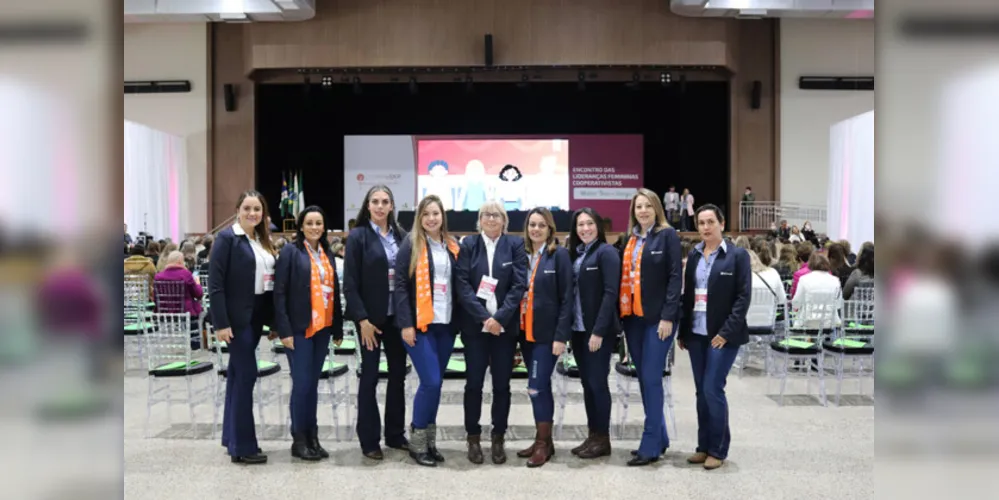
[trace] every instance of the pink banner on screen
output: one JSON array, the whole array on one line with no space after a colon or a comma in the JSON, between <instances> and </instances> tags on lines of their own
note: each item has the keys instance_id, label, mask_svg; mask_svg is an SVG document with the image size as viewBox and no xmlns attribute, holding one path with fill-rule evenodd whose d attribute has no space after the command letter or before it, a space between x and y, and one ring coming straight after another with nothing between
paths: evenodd
<instances>
[{"instance_id":1,"label":"pink banner on screen","mask_svg":"<svg viewBox=\"0 0 999 500\"><path fill-rule=\"evenodd\" d=\"M486 199L500 199L508 210L529 210L537 205L567 211L589 206L612 221L614 230L625 230L627 223L629 201L634 189L642 185L643 152L641 135L570 135L560 136L414 136L417 162L417 200L429 194L439 195L448 210L477 210Z\"/></svg>"}]
</instances>

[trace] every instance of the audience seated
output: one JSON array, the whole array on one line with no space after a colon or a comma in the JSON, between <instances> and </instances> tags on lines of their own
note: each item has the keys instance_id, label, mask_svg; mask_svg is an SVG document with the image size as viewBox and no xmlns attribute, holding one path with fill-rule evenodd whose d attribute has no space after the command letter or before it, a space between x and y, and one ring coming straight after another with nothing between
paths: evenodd
<instances>
[{"instance_id":1,"label":"audience seated","mask_svg":"<svg viewBox=\"0 0 999 500\"><path fill-rule=\"evenodd\" d=\"M167 238L165 245L162 245L162 250L159 257L156 267L157 272L161 271L165 268L167 263L165 258L172 252L178 250L178 246Z\"/></svg>"},{"instance_id":2,"label":"audience seated","mask_svg":"<svg viewBox=\"0 0 999 500\"><path fill-rule=\"evenodd\" d=\"M130 256L124 260L124 275L142 275L146 276L149 284L150 298L153 296L152 286L154 278L156 274L156 267L152 260L145 256L145 248L140 244L133 246L130 252Z\"/></svg>"},{"instance_id":3,"label":"audience seated","mask_svg":"<svg viewBox=\"0 0 999 500\"><path fill-rule=\"evenodd\" d=\"M853 270L848 264L846 260L846 252L842 245L838 242L834 242L829 245L826 251L826 254L829 260L833 275L840 279L841 287L845 286L847 280Z\"/></svg>"},{"instance_id":4,"label":"audience seated","mask_svg":"<svg viewBox=\"0 0 999 500\"><path fill-rule=\"evenodd\" d=\"M749 252L751 265L753 290L766 290L773 295L776 304L785 304L787 299L784 287L778 271L763 262L764 258L769 261L769 249L764 245L759 255L754 251ZM755 308L751 302L747 318L747 323L750 328L769 326L773 324L775 317L769 308Z\"/></svg>"},{"instance_id":5,"label":"audience seated","mask_svg":"<svg viewBox=\"0 0 999 500\"><path fill-rule=\"evenodd\" d=\"M856 288L866 286L873 286L875 274L874 255L874 244L871 242L865 242L861 248L860 254L857 258L857 265L846 281L843 290L843 296L845 300L850 300L853 295Z\"/></svg>"},{"instance_id":6,"label":"audience seated","mask_svg":"<svg viewBox=\"0 0 999 500\"><path fill-rule=\"evenodd\" d=\"M832 292L835 297L843 298L838 278L832 274L828 258L817 252L812 252L805 268L810 271L802 275L792 296L791 304L795 310L799 310L809 300L809 296L817 292ZM820 328L827 329L840 324L839 312L835 313L834 325L824 321L821 325L813 322L811 311L804 311L800 316L795 326L805 328Z\"/></svg>"},{"instance_id":7,"label":"audience seated","mask_svg":"<svg viewBox=\"0 0 999 500\"><path fill-rule=\"evenodd\" d=\"M182 282L185 286L185 290L187 294L184 301L184 309L179 311L163 310L158 302L156 306L158 312L187 312L191 314L192 318L196 318L200 316L201 312L201 299L203 295L203 289L194 277L192 273L186 268L184 255L178 251L173 251L166 257L166 264L163 270L155 275L155 282Z\"/></svg>"},{"instance_id":8,"label":"audience seated","mask_svg":"<svg viewBox=\"0 0 999 500\"><path fill-rule=\"evenodd\" d=\"M809 273L810 271L809 264L810 258L814 252L814 248L811 243L801 243L796 246L796 251L797 259L800 264L798 270L794 272L792 279L792 284L790 292L791 296L794 298L797 285L801 277Z\"/></svg>"},{"instance_id":9,"label":"audience seated","mask_svg":"<svg viewBox=\"0 0 999 500\"><path fill-rule=\"evenodd\" d=\"M154 265L157 265L161 251L161 247L159 243L155 241L150 241L146 249L146 256L151 259Z\"/></svg>"},{"instance_id":10,"label":"audience seated","mask_svg":"<svg viewBox=\"0 0 999 500\"><path fill-rule=\"evenodd\" d=\"M185 266L189 271L194 272L197 268L197 249L194 240L188 239L181 243L180 250L183 256Z\"/></svg>"}]
</instances>

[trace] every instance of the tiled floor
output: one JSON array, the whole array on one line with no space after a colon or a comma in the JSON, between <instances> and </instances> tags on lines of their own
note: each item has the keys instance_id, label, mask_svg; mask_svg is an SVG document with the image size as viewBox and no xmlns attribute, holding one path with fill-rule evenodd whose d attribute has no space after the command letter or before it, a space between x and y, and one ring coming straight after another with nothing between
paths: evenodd
<instances>
[{"instance_id":1,"label":"tiled floor","mask_svg":"<svg viewBox=\"0 0 999 500\"><path fill-rule=\"evenodd\" d=\"M143 438L147 382L140 372L126 373L124 445L126 498L158 499L195 498L243 499L383 496L389 498L509 498L513 496L555 498L867 498L873 497L874 433L874 407L870 397L845 396L841 406L821 407L813 396L789 396L781 408L768 394L766 377L751 369L743 379L730 375L727 390L731 410L732 446L729 460L721 470L708 472L683 461L697 443L693 383L685 353L680 352L674 369L673 388L678 434L671 430L672 445L663 460L651 467L629 469L625 465L641 431L642 411L639 397L633 394L623 435L615 438L613 456L589 462L572 457L567 450L580 442L587 429L578 381L570 381L564 426L554 460L540 469L529 470L513 455L533 434L533 419L524 380L515 380L507 448L511 459L506 465L471 465L464 457L462 380L446 380L440 414L440 446L448 461L436 470L415 466L404 452L386 449L386 461L378 463L363 459L343 414L340 418L342 442L336 442L329 408L319 408L321 434L332 458L319 463L306 463L290 458L285 431L279 426L278 407L267 408L268 426L257 433L270 460L266 466L248 467L231 464L217 439L210 439L212 416L210 406L198 408L196 438L192 437L187 407L178 405L172 410L173 425L167 425L162 405L154 409L149 438ZM802 380L788 383L788 394L801 394L806 386ZM845 391L856 394L857 382L846 382ZM611 417L617 422L622 408L616 403ZM489 422L487 409L483 410L483 425ZM613 372L610 390L616 392ZM290 383L284 374L285 394ZM409 380L415 390L416 375ZM203 384L215 375L205 375Z\"/></svg>"}]
</instances>

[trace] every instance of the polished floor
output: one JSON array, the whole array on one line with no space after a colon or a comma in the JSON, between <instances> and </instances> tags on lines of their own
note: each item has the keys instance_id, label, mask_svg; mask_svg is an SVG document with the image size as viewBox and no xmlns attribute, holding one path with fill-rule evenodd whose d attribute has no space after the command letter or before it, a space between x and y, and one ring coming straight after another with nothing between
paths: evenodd
<instances>
[{"instance_id":1,"label":"polished floor","mask_svg":"<svg viewBox=\"0 0 999 500\"><path fill-rule=\"evenodd\" d=\"M585 432L585 418L578 381L570 380L564 424L554 460L540 469L528 469L512 454L533 436L533 419L524 380L514 380L508 451L511 459L504 465L471 465L464 457L462 380L446 380L439 422L441 429L440 446L448 462L434 470L413 465L405 452L387 449L385 462L373 462L362 457L341 409L339 431L343 440L337 443L329 407L320 407L319 416L324 445L333 455L327 461L306 464L291 457L277 404L265 409L269 425L258 430L263 450L270 456L268 465L247 467L231 464L217 438L211 439L212 405L199 407L194 418L200 424L192 430L187 405L174 404L168 424L164 404L153 407L148 439L145 435L147 381L138 369L124 375L125 416L124 427L125 498L150 499L202 498L221 499L308 498L357 498L374 495L390 498L532 498L788 498L871 498L874 494L874 404L869 396L859 396L857 382L845 382L841 405L819 406L814 381L807 397L804 380L789 381L783 408L772 395L780 385L772 383L768 392L766 377L757 370L747 369L743 379L731 374L727 389L731 413L732 445L729 459L721 470L709 471L684 463L697 442L693 382L685 352L678 352L672 383L678 433L670 426L672 443L663 460L649 467L630 468L625 465L641 431L642 411L639 395L632 393L627 419L613 442L613 456L593 461L579 460L568 453ZM616 401L611 418L617 423L623 408ZM285 373L279 375L286 398L290 380ZM214 375L205 373L196 383L211 383ZM179 395L186 390L181 379L174 383ZM611 391L616 393L615 373L611 372ZM871 381L865 381L865 389L870 395ZM347 376L354 392L355 377ZM415 373L409 381L415 391ZM486 409L482 424L489 423Z\"/></svg>"}]
</instances>

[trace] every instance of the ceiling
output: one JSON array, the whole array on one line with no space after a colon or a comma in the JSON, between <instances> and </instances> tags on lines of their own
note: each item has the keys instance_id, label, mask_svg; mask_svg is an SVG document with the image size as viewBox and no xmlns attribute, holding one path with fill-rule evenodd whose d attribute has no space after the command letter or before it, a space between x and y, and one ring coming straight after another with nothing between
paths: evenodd
<instances>
[{"instance_id":1,"label":"ceiling","mask_svg":"<svg viewBox=\"0 0 999 500\"><path fill-rule=\"evenodd\" d=\"M124 22L129 23L156 22L251 22L264 21L271 22L308 20L315 16L315 0L124 0Z\"/></svg>"},{"instance_id":2,"label":"ceiling","mask_svg":"<svg viewBox=\"0 0 999 500\"><path fill-rule=\"evenodd\" d=\"M794 18L861 19L869 19L874 17L874 0L670 0L671 11L679 15L694 17L716 17L761 18L775 17Z\"/></svg>"}]
</instances>

